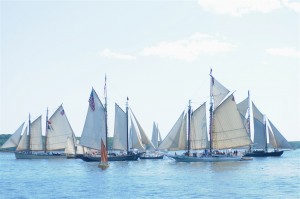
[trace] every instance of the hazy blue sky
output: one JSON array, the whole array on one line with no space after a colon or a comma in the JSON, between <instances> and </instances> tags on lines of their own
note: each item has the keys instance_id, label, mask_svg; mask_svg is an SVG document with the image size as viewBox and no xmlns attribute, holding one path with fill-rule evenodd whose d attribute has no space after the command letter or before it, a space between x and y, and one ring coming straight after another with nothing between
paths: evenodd
<instances>
[{"instance_id":1,"label":"hazy blue sky","mask_svg":"<svg viewBox=\"0 0 300 199\"><path fill-rule=\"evenodd\" d=\"M190 98L194 109L209 98L209 69L213 67L213 74L222 84L235 93L237 103L245 98L249 88L253 100L257 106L277 127L288 140L300 140L300 1L284 0L240 0L160 1L14 1L5 1L1 0L1 107L0 134L14 132L23 121L27 121L29 112L34 120L42 113L44 122L47 106L51 115L62 102L76 136L81 135L86 115L90 91L93 86L103 101L104 74L107 74L107 81L109 110L109 135L113 136L114 112L115 101L124 109L127 95L132 109L149 136L151 136L153 120L157 122L163 137L167 134L181 113L187 106Z\"/></svg>"}]
</instances>

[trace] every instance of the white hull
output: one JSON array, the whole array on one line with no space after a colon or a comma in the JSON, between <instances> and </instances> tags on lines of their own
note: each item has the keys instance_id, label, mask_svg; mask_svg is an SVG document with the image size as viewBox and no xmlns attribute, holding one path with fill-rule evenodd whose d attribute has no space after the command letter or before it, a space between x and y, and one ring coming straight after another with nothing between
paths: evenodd
<instances>
[{"instance_id":1,"label":"white hull","mask_svg":"<svg viewBox=\"0 0 300 199\"><path fill-rule=\"evenodd\" d=\"M228 156L224 155L208 156L195 157L193 156L178 155L172 156L168 155L168 157L170 157L177 161L178 162L230 162L239 161L252 160L247 158L246 159L242 157L238 156Z\"/></svg>"},{"instance_id":2,"label":"white hull","mask_svg":"<svg viewBox=\"0 0 300 199\"><path fill-rule=\"evenodd\" d=\"M32 154L28 153L15 152L15 155L16 159L66 159L67 157L66 155L62 154L57 155L55 154L39 153L33 153L35 154L31 153Z\"/></svg>"}]
</instances>

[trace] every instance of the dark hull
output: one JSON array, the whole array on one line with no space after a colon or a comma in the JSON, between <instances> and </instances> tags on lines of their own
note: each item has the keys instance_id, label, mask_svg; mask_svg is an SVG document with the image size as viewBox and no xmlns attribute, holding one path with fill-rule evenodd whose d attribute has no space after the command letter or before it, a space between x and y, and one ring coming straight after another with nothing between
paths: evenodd
<instances>
[{"instance_id":1,"label":"dark hull","mask_svg":"<svg viewBox=\"0 0 300 199\"><path fill-rule=\"evenodd\" d=\"M143 159L163 159L163 156L165 155L160 155L162 156L147 156L149 157L145 156L146 157L141 156L138 158Z\"/></svg>"},{"instance_id":2,"label":"dark hull","mask_svg":"<svg viewBox=\"0 0 300 199\"><path fill-rule=\"evenodd\" d=\"M108 161L134 161L138 160L138 155L125 155L127 156L123 155L125 156L108 156ZM83 156L79 158L87 162L98 162L100 161L100 157L88 156Z\"/></svg>"},{"instance_id":3,"label":"dark hull","mask_svg":"<svg viewBox=\"0 0 300 199\"><path fill-rule=\"evenodd\" d=\"M282 155L284 151L276 151L270 152L258 151L255 151L247 153L243 156L246 157L278 157Z\"/></svg>"}]
</instances>

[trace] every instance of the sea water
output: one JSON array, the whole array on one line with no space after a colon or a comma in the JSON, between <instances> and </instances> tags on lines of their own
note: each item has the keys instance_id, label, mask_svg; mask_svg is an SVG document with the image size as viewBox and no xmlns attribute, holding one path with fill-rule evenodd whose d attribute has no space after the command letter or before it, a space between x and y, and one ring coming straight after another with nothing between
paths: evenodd
<instances>
[{"instance_id":1,"label":"sea water","mask_svg":"<svg viewBox=\"0 0 300 199\"><path fill-rule=\"evenodd\" d=\"M124 162L110 162L110 167L105 170L100 169L97 162L85 162L80 159L34 160L16 160L13 153L0 153L0 198L6 199L13 198L32 198L36 199L45 198L120 198L124 199L129 198L177 198L181 199L186 198L300 198L300 150L287 151L280 157L255 158L251 161L214 163L205 162L191 163L178 163L171 159L167 158L160 160L143 160Z\"/></svg>"}]
</instances>

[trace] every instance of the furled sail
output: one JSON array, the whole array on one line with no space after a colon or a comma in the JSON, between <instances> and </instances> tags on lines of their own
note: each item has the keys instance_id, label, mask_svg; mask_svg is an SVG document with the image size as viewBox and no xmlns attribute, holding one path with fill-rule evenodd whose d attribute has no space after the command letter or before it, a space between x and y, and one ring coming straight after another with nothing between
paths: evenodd
<instances>
[{"instance_id":1,"label":"furled sail","mask_svg":"<svg viewBox=\"0 0 300 199\"><path fill-rule=\"evenodd\" d=\"M212 91L214 102L214 106L215 108L218 107L223 100L227 95L229 92L229 90L220 83L212 76Z\"/></svg>"},{"instance_id":2,"label":"furled sail","mask_svg":"<svg viewBox=\"0 0 300 199\"><path fill-rule=\"evenodd\" d=\"M101 148L100 143L101 145L101 139L106 140L106 130L105 113L105 109L98 96L94 89L92 89L89 100L89 103L88 110L80 142L81 145L86 147L100 150Z\"/></svg>"},{"instance_id":3,"label":"furled sail","mask_svg":"<svg viewBox=\"0 0 300 199\"><path fill-rule=\"evenodd\" d=\"M67 140L65 148L65 154L71 155L75 155L76 151L75 153L75 145L73 137L67 137Z\"/></svg>"},{"instance_id":4,"label":"furled sail","mask_svg":"<svg viewBox=\"0 0 300 199\"><path fill-rule=\"evenodd\" d=\"M222 149L233 148L237 147L248 146L251 142L250 138L246 130L239 113L237 109L237 106L234 99L233 94L232 94L226 99L215 109L213 117L213 125L214 125L212 133L213 142L212 147L215 149Z\"/></svg>"},{"instance_id":5,"label":"furled sail","mask_svg":"<svg viewBox=\"0 0 300 199\"><path fill-rule=\"evenodd\" d=\"M46 150L57 150L64 149L66 146L67 141L68 137L73 138L74 133L68 120L66 114L62 105L53 113L53 114L49 119L47 123L47 131L46 135L47 137Z\"/></svg>"},{"instance_id":6,"label":"furled sail","mask_svg":"<svg viewBox=\"0 0 300 199\"><path fill-rule=\"evenodd\" d=\"M29 141L27 133L27 127L26 127L21 138L16 150L18 151L29 150L28 147L28 141Z\"/></svg>"},{"instance_id":7,"label":"furled sail","mask_svg":"<svg viewBox=\"0 0 300 199\"><path fill-rule=\"evenodd\" d=\"M208 148L208 139L207 132L206 113L206 103L204 103L198 108L194 111L191 117L191 126L190 139L191 149L197 150L198 149L203 149Z\"/></svg>"},{"instance_id":8,"label":"furled sail","mask_svg":"<svg viewBox=\"0 0 300 199\"><path fill-rule=\"evenodd\" d=\"M176 150L182 150L186 148L185 145L186 147L186 115L184 118L184 111L180 116L175 124L172 128L171 130L162 142L158 148L158 149L163 150L161 149Z\"/></svg>"},{"instance_id":9,"label":"furled sail","mask_svg":"<svg viewBox=\"0 0 300 199\"><path fill-rule=\"evenodd\" d=\"M20 126L7 141L3 144L1 148L6 148L17 147L21 137L22 129L23 131L24 121Z\"/></svg>"},{"instance_id":10,"label":"furled sail","mask_svg":"<svg viewBox=\"0 0 300 199\"><path fill-rule=\"evenodd\" d=\"M273 124L269 119L269 122L276 141L276 146L272 146L275 148L288 149L292 149L292 147L289 143L279 131Z\"/></svg>"},{"instance_id":11,"label":"furled sail","mask_svg":"<svg viewBox=\"0 0 300 199\"><path fill-rule=\"evenodd\" d=\"M116 104L115 105L115 119L114 130L114 134L113 149L120 150L127 150L127 127L128 129L127 122L127 116L125 112Z\"/></svg>"},{"instance_id":12,"label":"furled sail","mask_svg":"<svg viewBox=\"0 0 300 199\"><path fill-rule=\"evenodd\" d=\"M144 130L143 129L135 116L131 110L131 112L132 114L139 130L142 143L145 147L145 149L150 150L155 150L155 148L153 144L146 134Z\"/></svg>"},{"instance_id":13,"label":"furled sail","mask_svg":"<svg viewBox=\"0 0 300 199\"><path fill-rule=\"evenodd\" d=\"M265 149L266 147L267 140L266 131L266 127L264 119L264 116L258 109L255 105L256 104L252 103L253 114L254 126L254 140L253 147L257 149Z\"/></svg>"},{"instance_id":14,"label":"furled sail","mask_svg":"<svg viewBox=\"0 0 300 199\"><path fill-rule=\"evenodd\" d=\"M43 150L42 137L42 127L41 123L42 119L42 116L39 116L37 119L30 124L30 150L35 151L39 151Z\"/></svg>"}]
</instances>

